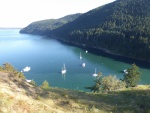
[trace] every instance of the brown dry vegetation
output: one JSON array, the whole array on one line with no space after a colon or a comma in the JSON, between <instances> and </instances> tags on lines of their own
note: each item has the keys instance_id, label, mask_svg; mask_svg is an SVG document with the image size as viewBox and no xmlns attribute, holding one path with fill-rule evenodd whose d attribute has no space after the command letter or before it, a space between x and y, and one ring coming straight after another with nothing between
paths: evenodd
<instances>
[{"instance_id":1,"label":"brown dry vegetation","mask_svg":"<svg viewBox=\"0 0 150 113\"><path fill-rule=\"evenodd\" d=\"M119 91L110 92L106 94L94 93L90 93L78 91L69 90L65 89L53 88L47 89L44 90L37 86L34 86L28 83L23 79L17 77L12 74L1 72L0 73L0 113L149 113L150 111L150 87L149 85L145 86L141 86L134 88L127 89Z\"/></svg>"}]
</instances>

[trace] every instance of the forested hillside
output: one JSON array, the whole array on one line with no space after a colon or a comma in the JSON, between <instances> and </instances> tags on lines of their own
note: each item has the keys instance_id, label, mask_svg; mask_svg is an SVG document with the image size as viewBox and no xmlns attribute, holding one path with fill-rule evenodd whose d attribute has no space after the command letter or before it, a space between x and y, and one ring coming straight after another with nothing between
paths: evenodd
<instances>
[{"instance_id":1,"label":"forested hillside","mask_svg":"<svg viewBox=\"0 0 150 113\"><path fill-rule=\"evenodd\" d=\"M74 20L56 29L50 30L45 34L48 35L53 35L59 37L62 39L74 44L83 45L88 47L92 47L107 50L113 53L125 56L132 58L141 60L150 61L150 6L150 1L148 0L116 0L115 2L99 7L84 14L83 14Z\"/></svg>"},{"instance_id":2,"label":"forested hillside","mask_svg":"<svg viewBox=\"0 0 150 113\"><path fill-rule=\"evenodd\" d=\"M67 15L67 16L57 19L50 19L38 21L34 22L30 24L26 27L20 30L21 33L25 33L34 34L43 35L48 34L49 31L57 28L62 26L67 23L72 21L79 17L81 14L79 13L77 14Z\"/></svg>"}]
</instances>

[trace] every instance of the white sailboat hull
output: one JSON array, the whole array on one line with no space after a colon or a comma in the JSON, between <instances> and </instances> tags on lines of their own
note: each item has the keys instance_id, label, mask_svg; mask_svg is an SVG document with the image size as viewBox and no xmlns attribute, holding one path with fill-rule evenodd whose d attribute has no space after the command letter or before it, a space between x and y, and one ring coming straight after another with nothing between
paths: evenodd
<instances>
[{"instance_id":1,"label":"white sailboat hull","mask_svg":"<svg viewBox=\"0 0 150 113\"><path fill-rule=\"evenodd\" d=\"M99 75L96 73L96 69L95 68L95 73L92 75L95 77Z\"/></svg>"},{"instance_id":2,"label":"white sailboat hull","mask_svg":"<svg viewBox=\"0 0 150 113\"><path fill-rule=\"evenodd\" d=\"M61 73L64 74L66 73L65 63L64 66L62 69Z\"/></svg>"},{"instance_id":3,"label":"white sailboat hull","mask_svg":"<svg viewBox=\"0 0 150 113\"><path fill-rule=\"evenodd\" d=\"M66 73L66 70L62 70L61 73L64 74Z\"/></svg>"},{"instance_id":4,"label":"white sailboat hull","mask_svg":"<svg viewBox=\"0 0 150 113\"><path fill-rule=\"evenodd\" d=\"M96 74L93 74L94 77L98 76L98 74L94 73Z\"/></svg>"},{"instance_id":5,"label":"white sailboat hull","mask_svg":"<svg viewBox=\"0 0 150 113\"><path fill-rule=\"evenodd\" d=\"M82 63L82 67L85 67L85 63Z\"/></svg>"}]
</instances>

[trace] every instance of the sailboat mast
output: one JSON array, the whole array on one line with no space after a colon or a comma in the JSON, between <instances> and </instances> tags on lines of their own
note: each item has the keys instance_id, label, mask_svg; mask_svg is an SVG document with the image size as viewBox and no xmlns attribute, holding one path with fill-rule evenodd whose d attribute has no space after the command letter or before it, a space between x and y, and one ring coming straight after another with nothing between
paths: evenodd
<instances>
[{"instance_id":1,"label":"sailboat mast","mask_svg":"<svg viewBox=\"0 0 150 113\"><path fill-rule=\"evenodd\" d=\"M80 59L82 59L82 56L80 51Z\"/></svg>"},{"instance_id":2,"label":"sailboat mast","mask_svg":"<svg viewBox=\"0 0 150 113\"><path fill-rule=\"evenodd\" d=\"M65 67L65 63L64 66L64 71L66 68Z\"/></svg>"}]
</instances>

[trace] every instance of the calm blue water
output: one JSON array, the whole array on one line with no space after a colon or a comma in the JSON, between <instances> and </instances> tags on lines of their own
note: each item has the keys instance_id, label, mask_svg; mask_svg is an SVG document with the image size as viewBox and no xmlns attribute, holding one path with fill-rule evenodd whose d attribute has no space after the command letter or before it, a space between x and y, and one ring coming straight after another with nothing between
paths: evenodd
<instances>
[{"instance_id":1,"label":"calm blue water","mask_svg":"<svg viewBox=\"0 0 150 113\"><path fill-rule=\"evenodd\" d=\"M64 44L54 39L49 39L45 37L35 35L21 34L19 33L19 29L0 29L0 65L7 62L11 64L19 71L21 71L24 67L29 66L32 68L29 72L24 72L24 76L25 75L27 79L32 79L39 85L41 85L44 80L47 80L51 86L63 88L73 89L80 90L85 90L84 87L93 85L94 81L93 83L94 78L92 75L94 72L96 67L97 72L101 71L103 75L108 75L110 74L115 75L119 78L122 78L123 76L122 70L131 67L131 64L136 62L132 60L119 58L117 57L111 57L104 55L96 55L89 52L87 53L83 50L79 48L67 45ZM142 73L141 77L142 77L141 83L146 84L150 84L150 65L146 63L141 62L137 62L137 63L140 68L140 70ZM65 63L67 70L67 71L66 75L62 75L60 72L64 63ZM86 64L85 68L82 68L81 63L85 62ZM80 61L80 51L82 55L82 59Z\"/></svg>"}]
</instances>

